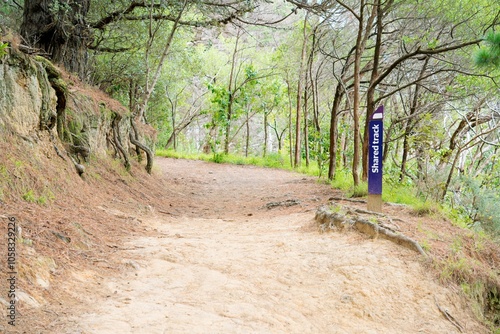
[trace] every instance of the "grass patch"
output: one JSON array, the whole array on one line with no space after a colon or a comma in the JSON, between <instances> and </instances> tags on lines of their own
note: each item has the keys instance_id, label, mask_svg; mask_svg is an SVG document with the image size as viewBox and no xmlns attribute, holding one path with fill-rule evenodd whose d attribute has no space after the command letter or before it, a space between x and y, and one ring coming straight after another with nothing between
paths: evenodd
<instances>
[{"instance_id":1,"label":"grass patch","mask_svg":"<svg viewBox=\"0 0 500 334\"><path fill-rule=\"evenodd\" d=\"M179 159L198 160L220 163L224 163L238 165L250 165L269 168L274 168L288 170L293 170L303 174L314 176L318 176L320 171L316 163L313 163L308 166L305 165L305 161L304 160L299 168L293 168L290 164L290 162L287 156L277 153L272 153L265 156L267 157L253 156L246 157L230 154L217 153L213 154L195 153L187 153L170 150L159 149L155 151L157 156Z\"/></svg>"},{"instance_id":2,"label":"grass patch","mask_svg":"<svg viewBox=\"0 0 500 334\"><path fill-rule=\"evenodd\" d=\"M36 197L33 191L31 189L27 191L22 195L22 199L26 201L27 202L32 203L36 202Z\"/></svg>"},{"instance_id":3,"label":"grass patch","mask_svg":"<svg viewBox=\"0 0 500 334\"><path fill-rule=\"evenodd\" d=\"M35 190L29 189L22 194L21 198L25 201L29 203L36 203L42 205L44 205L55 200L55 195L49 190L43 191L45 192L40 195L36 194Z\"/></svg>"},{"instance_id":4,"label":"grass patch","mask_svg":"<svg viewBox=\"0 0 500 334\"><path fill-rule=\"evenodd\" d=\"M384 183L384 187L383 198L384 201L393 203L411 205L415 204L417 202L424 202L416 195L416 191L409 186L399 185L393 185Z\"/></svg>"},{"instance_id":5,"label":"grass patch","mask_svg":"<svg viewBox=\"0 0 500 334\"><path fill-rule=\"evenodd\" d=\"M172 150L158 149L156 151L156 156L178 159L198 160L209 161L211 160L213 156L208 154L200 153L186 153Z\"/></svg>"},{"instance_id":6,"label":"grass patch","mask_svg":"<svg viewBox=\"0 0 500 334\"><path fill-rule=\"evenodd\" d=\"M342 169L337 171L334 178L331 182L332 187L346 192L353 188L353 182L352 175L347 171Z\"/></svg>"},{"instance_id":7,"label":"grass patch","mask_svg":"<svg viewBox=\"0 0 500 334\"><path fill-rule=\"evenodd\" d=\"M368 194L368 184L365 182L363 182L356 186L353 187L349 197L357 198L362 197L366 197Z\"/></svg>"},{"instance_id":8,"label":"grass patch","mask_svg":"<svg viewBox=\"0 0 500 334\"><path fill-rule=\"evenodd\" d=\"M414 202L411 206L415 215L420 216L426 216L432 214L438 213L440 212L440 208L437 204L437 203L429 201L430 200L421 200L423 199L417 197Z\"/></svg>"}]
</instances>

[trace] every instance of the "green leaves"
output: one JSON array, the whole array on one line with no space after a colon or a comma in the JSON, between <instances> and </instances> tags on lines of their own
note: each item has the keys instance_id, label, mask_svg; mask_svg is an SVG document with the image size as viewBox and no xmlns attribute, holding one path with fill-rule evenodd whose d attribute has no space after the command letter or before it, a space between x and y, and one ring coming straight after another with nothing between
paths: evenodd
<instances>
[{"instance_id":1,"label":"green leaves","mask_svg":"<svg viewBox=\"0 0 500 334\"><path fill-rule=\"evenodd\" d=\"M478 50L474 56L475 64L480 67L491 67L496 68L500 67L500 32L491 31L485 36L484 40L485 46Z\"/></svg>"},{"instance_id":2,"label":"green leaves","mask_svg":"<svg viewBox=\"0 0 500 334\"><path fill-rule=\"evenodd\" d=\"M0 59L4 57L4 56L8 54L8 53L7 49L8 51L9 44L7 43L0 42Z\"/></svg>"}]
</instances>

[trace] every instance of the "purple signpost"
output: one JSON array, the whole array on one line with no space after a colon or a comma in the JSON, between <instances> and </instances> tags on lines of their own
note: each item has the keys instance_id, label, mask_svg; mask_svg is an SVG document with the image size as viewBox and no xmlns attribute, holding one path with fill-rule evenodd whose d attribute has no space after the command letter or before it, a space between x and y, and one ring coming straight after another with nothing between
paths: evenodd
<instances>
[{"instance_id":1,"label":"purple signpost","mask_svg":"<svg viewBox=\"0 0 500 334\"><path fill-rule=\"evenodd\" d=\"M383 147L383 116L384 110L383 106L379 106L372 116L369 122L369 155L368 164L369 162L368 171L368 210L378 212L382 212L382 169Z\"/></svg>"}]
</instances>

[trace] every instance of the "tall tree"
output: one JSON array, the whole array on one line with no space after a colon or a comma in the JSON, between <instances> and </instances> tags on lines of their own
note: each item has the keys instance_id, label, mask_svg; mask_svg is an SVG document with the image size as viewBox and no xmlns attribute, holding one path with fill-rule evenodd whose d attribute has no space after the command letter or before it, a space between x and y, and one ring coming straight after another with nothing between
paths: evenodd
<instances>
[{"instance_id":1,"label":"tall tree","mask_svg":"<svg viewBox=\"0 0 500 334\"><path fill-rule=\"evenodd\" d=\"M295 144L294 167L300 166L301 162L301 124L300 120L302 115L301 114L301 110L305 110L302 101L303 101L304 87L306 79L306 75L305 68L306 64L307 48L307 34L308 14L307 12L303 22L302 35L302 41L301 54L298 72L297 88L296 103ZM303 141L307 141L306 137Z\"/></svg>"},{"instance_id":2,"label":"tall tree","mask_svg":"<svg viewBox=\"0 0 500 334\"><path fill-rule=\"evenodd\" d=\"M68 71L76 73L83 79L88 79L88 53L89 49L108 52L124 51L133 45L135 38L127 41L117 48L108 46L106 42L110 35L109 31L120 28L118 22L126 22L160 20L171 21L183 26L216 26L222 24L226 24L251 11L256 7L258 1L234 0L226 0L214 2L206 2L175 0L156 0L123 2L88 0L26 0L24 4L23 21L21 25L21 35L32 46L38 48L47 55L55 62L64 66ZM186 13L185 20L178 16L179 12ZM189 11L178 10L189 6ZM88 20L91 15L93 20Z\"/></svg>"},{"instance_id":3,"label":"tall tree","mask_svg":"<svg viewBox=\"0 0 500 334\"><path fill-rule=\"evenodd\" d=\"M86 19L90 6L90 0L61 0L57 1L51 0L26 0L24 4L23 21L21 25L21 34L27 43L47 54L54 62L63 65L68 71L76 73L82 78L87 78L88 45L92 40L91 31Z\"/></svg>"}]
</instances>

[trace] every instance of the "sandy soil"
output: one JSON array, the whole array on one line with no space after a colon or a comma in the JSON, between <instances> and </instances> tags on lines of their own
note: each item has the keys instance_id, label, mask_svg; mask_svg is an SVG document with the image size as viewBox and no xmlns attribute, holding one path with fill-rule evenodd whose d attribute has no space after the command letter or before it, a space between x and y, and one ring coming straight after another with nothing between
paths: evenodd
<instances>
[{"instance_id":1,"label":"sandy soil","mask_svg":"<svg viewBox=\"0 0 500 334\"><path fill-rule=\"evenodd\" d=\"M313 219L317 207L328 202L328 198L338 196L330 187L317 183L316 179L278 170L211 164L202 162L167 159L158 159L156 163L167 182L162 206L154 206L152 214L146 215L123 212L108 203L99 208L111 215L137 218L147 233L121 238L112 257L101 259L103 263L121 263L125 269L121 275L108 275L89 269L73 270L73 275L60 288L73 302L73 311L59 317L55 325L61 333L283 333L460 333L438 310L436 302L458 320L467 333L485 333L484 328L476 322L456 292L437 283L432 275L426 271L418 254L383 240L372 240L354 232L338 233L320 233Z\"/></svg>"}]
</instances>

